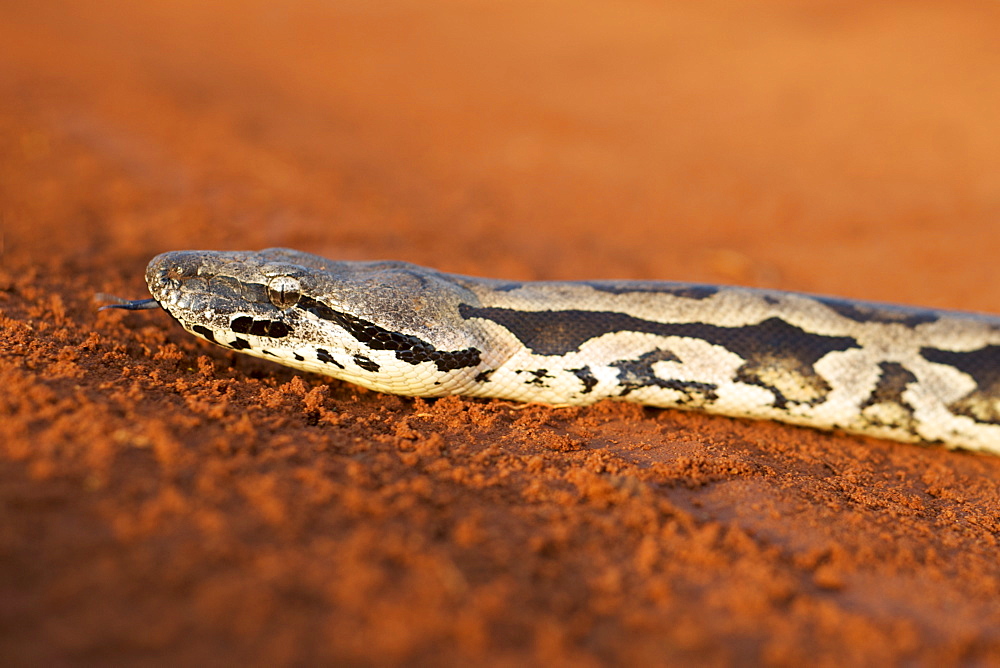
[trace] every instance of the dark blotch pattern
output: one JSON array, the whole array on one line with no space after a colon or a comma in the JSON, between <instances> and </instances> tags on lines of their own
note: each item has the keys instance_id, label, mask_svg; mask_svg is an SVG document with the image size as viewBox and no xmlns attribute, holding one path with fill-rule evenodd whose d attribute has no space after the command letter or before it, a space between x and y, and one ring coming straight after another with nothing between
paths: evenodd
<instances>
[{"instance_id":1,"label":"dark blotch pattern","mask_svg":"<svg viewBox=\"0 0 1000 668\"><path fill-rule=\"evenodd\" d=\"M524 287L526 283L518 282L505 282L507 283L497 284L491 285L491 289L498 292L510 292Z\"/></svg>"},{"instance_id":2,"label":"dark blotch pattern","mask_svg":"<svg viewBox=\"0 0 1000 668\"><path fill-rule=\"evenodd\" d=\"M201 325L194 325L191 330L200 335L209 341L217 344L213 331L208 328Z\"/></svg>"},{"instance_id":3,"label":"dark blotch pattern","mask_svg":"<svg viewBox=\"0 0 1000 668\"><path fill-rule=\"evenodd\" d=\"M361 368L370 372L378 372L380 368L378 364L366 356L360 353L354 355L353 358L354 362Z\"/></svg>"},{"instance_id":4,"label":"dark blotch pattern","mask_svg":"<svg viewBox=\"0 0 1000 668\"><path fill-rule=\"evenodd\" d=\"M235 318L234 318L230 324L230 329L238 333L248 334L253 324L253 319L248 316L240 316Z\"/></svg>"},{"instance_id":5,"label":"dark blotch pattern","mask_svg":"<svg viewBox=\"0 0 1000 668\"><path fill-rule=\"evenodd\" d=\"M902 365L896 362L883 362L879 364L880 376L875 388L872 393L861 406L863 415L866 408L887 404L900 407L905 412L895 421L886 423L885 418L872 413L868 414L871 422L880 426L903 428L912 431L914 427L913 410L911 406L905 402L902 396L908 385L917 381L916 376Z\"/></svg>"},{"instance_id":6,"label":"dark blotch pattern","mask_svg":"<svg viewBox=\"0 0 1000 668\"><path fill-rule=\"evenodd\" d=\"M252 348L248 341L240 337L236 337L236 338L230 345L233 349L238 350L244 350Z\"/></svg>"},{"instance_id":7,"label":"dark blotch pattern","mask_svg":"<svg viewBox=\"0 0 1000 668\"><path fill-rule=\"evenodd\" d=\"M703 338L719 344L734 352L746 361L736 372L739 381L764 387L775 394L775 407L783 408L792 403L816 405L826 400L831 387L815 370L815 364L828 353L859 347L855 339L848 337L823 336L807 332L778 318L771 318L755 325L738 328L714 328L719 332L711 332Z\"/></svg>"},{"instance_id":8,"label":"dark blotch pattern","mask_svg":"<svg viewBox=\"0 0 1000 668\"><path fill-rule=\"evenodd\" d=\"M857 347L855 340L849 337L835 337L812 334L791 325L778 318L771 318L755 325L723 327L698 323L663 323L645 320L617 312L576 310L554 311L527 311L490 307L477 308L463 303L458 310L464 319L479 318L495 321L509 331L524 345L539 355L562 355L579 350L580 346L591 339L615 332L633 332L697 338L726 347L745 358L752 354L786 348L806 351L804 357L814 362L828 352Z\"/></svg>"},{"instance_id":9,"label":"dark blotch pattern","mask_svg":"<svg viewBox=\"0 0 1000 668\"><path fill-rule=\"evenodd\" d=\"M274 338L279 338L287 336L291 330L284 322L269 320L260 320L254 322L251 328L251 334Z\"/></svg>"},{"instance_id":10,"label":"dark blotch pattern","mask_svg":"<svg viewBox=\"0 0 1000 668\"><path fill-rule=\"evenodd\" d=\"M600 335L615 331L634 329L631 324L645 322L618 313L571 310L563 311L528 311L491 307L475 307L462 303L459 307L459 314L465 319L480 318L494 321L510 331L518 340L535 354L546 355L561 355L578 350L583 343Z\"/></svg>"},{"instance_id":11,"label":"dark blotch pattern","mask_svg":"<svg viewBox=\"0 0 1000 668\"><path fill-rule=\"evenodd\" d=\"M581 390L581 394L587 394L591 392L598 382L591 369L588 365L584 367L570 370L581 382L583 385L583 389Z\"/></svg>"},{"instance_id":12,"label":"dark blotch pattern","mask_svg":"<svg viewBox=\"0 0 1000 668\"><path fill-rule=\"evenodd\" d=\"M977 388L948 407L955 413L968 417L978 422L990 424L1000 424L1000 346L991 345L973 351L963 352L946 351L934 348L922 348L920 354L930 362L950 365L971 376L976 383Z\"/></svg>"},{"instance_id":13,"label":"dark blotch pattern","mask_svg":"<svg viewBox=\"0 0 1000 668\"><path fill-rule=\"evenodd\" d=\"M917 381L916 376L902 365L896 362L883 362L879 364L880 376L875 388L870 396L861 406L865 407L881 403L904 403L902 395L908 385Z\"/></svg>"},{"instance_id":14,"label":"dark blotch pattern","mask_svg":"<svg viewBox=\"0 0 1000 668\"><path fill-rule=\"evenodd\" d=\"M645 354L634 360L621 361L610 365L618 369L621 388L619 396L626 397L634 391L646 387L658 387L680 391L686 396L677 402L684 406L702 406L715 400L717 386L712 384L661 378L654 372L653 365L658 362L667 361L679 361L678 357L667 349L658 349Z\"/></svg>"},{"instance_id":15,"label":"dark blotch pattern","mask_svg":"<svg viewBox=\"0 0 1000 668\"><path fill-rule=\"evenodd\" d=\"M326 349L318 348L316 352L317 352L317 359L321 362L334 365L342 369L346 368L332 357L330 353Z\"/></svg>"},{"instance_id":16,"label":"dark blotch pattern","mask_svg":"<svg viewBox=\"0 0 1000 668\"><path fill-rule=\"evenodd\" d=\"M286 336L291 332L291 328L286 324L280 321L270 320L255 320L248 316L239 316L231 322L230 327L234 332L264 337L277 338L281 338Z\"/></svg>"},{"instance_id":17,"label":"dark blotch pattern","mask_svg":"<svg viewBox=\"0 0 1000 668\"><path fill-rule=\"evenodd\" d=\"M700 300L710 297L718 292L719 288L715 286L691 284L674 284L657 282L627 281L616 282L612 281L582 281L577 284L588 286L597 291L611 294L652 293L668 295L689 299ZM507 282L490 286L496 292L510 292L527 287L533 284L518 282Z\"/></svg>"},{"instance_id":18,"label":"dark blotch pattern","mask_svg":"<svg viewBox=\"0 0 1000 668\"><path fill-rule=\"evenodd\" d=\"M872 322L885 324L896 323L912 327L922 324L936 322L939 318L938 314L928 310L901 307L892 305L883 305L856 303L836 299L824 298L819 298L819 301L839 314L854 321L862 323Z\"/></svg>"},{"instance_id":19,"label":"dark blotch pattern","mask_svg":"<svg viewBox=\"0 0 1000 668\"><path fill-rule=\"evenodd\" d=\"M539 387L547 387L546 379L554 378L546 369L537 369L535 370L528 370L518 371L517 373L525 374L532 377L528 380L524 382L527 384Z\"/></svg>"},{"instance_id":20,"label":"dark blotch pattern","mask_svg":"<svg viewBox=\"0 0 1000 668\"><path fill-rule=\"evenodd\" d=\"M430 344L415 336L389 331L363 319L334 310L325 304L308 296L302 296L296 307L339 325L360 342L375 350L394 350L397 359L415 365L427 361L433 362L440 371L446 371L477 366L481 360L481 351L472 347L457 351L440 351Z\"/></svg>"},{"instance_id":21,"label":"dark blotch pattern","mask_svg":"<svg viewBox=\"0 0 1000 668\"><path fill-rule=\"evenodd\" d=\"M807 332L775 317L753 325L722 327L700 323L661 323L614 312L573 310L528 312L494 307L479 308L462 304L459 313L465 318L480 318L492 320L505 328L537 355L562 355L579 350L580 346L591 339L616 332L634 332L700 339L732 351L745 361L737 371L737 380L769 389L775 396L774 405L782 408L791 402L813 405L823 402L831 388L815 371L814 364L828 353L859 347L854 338L819 335ZM623 364L640 363L635 370L637 377L652 373L642 363L646 356L627 362ZM625 367L621 367L625 393L631 392ZM666 353L671 360L678 361L669 351L655 351Z\"/></svg>"},{"instance_id":22,"label":"dark blotch pattern","mask_svg":"<svg viewBox=\"0 0 1000 668\"><path fill-rule=\"evenodd\" d=\"M491 377L495 370L493 369L489 369L481 372L474 378L475 382L484 383L489 381Z\"/></svg>"},{"instance_id":23,"label":"dark blotch pattern","mask_svg":"<svg viewBox=\"0 0 1000 668\"><path fill-rule=\"evenodd\" d=\"M720 289L715 286L694 284L690 285L680 284L674 285L662 283L646 283L637 281L620 283L606 282L590 282L584 283L598 291L613 294L644 293L652 293L668 295L687 299L698 300L706 299L716 294Z\"/></svg>"}]
</instances>

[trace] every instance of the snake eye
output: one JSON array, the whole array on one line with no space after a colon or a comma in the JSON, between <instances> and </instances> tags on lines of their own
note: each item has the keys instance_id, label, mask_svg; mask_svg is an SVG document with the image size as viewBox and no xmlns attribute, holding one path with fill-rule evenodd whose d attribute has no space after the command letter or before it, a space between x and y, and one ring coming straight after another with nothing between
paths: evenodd
<instances>
[{"instance_id":1,"label":"snake eye","mask_svg":"<svg viewBox=\"0 0 1000 668\"><path fill-rule=\"evenodd\" d=\"M271 279L267 286L268 297L272 304L276 307L283 310L292 307L297 303L301 295L301 287L298 280L289 276L278 276Z\"/></svg>"}]
</instances>

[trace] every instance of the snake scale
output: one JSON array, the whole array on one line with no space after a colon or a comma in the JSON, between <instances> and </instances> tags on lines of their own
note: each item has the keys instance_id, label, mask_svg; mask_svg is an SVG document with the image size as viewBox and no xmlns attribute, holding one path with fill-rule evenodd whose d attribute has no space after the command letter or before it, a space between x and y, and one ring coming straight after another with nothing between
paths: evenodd
<instances>
[{"instance_id":1,"label":"snake scale","mask_svg":"<svg viewBox=\"0 0 1000 668\"><path fill-rule=\"evenodd\" d=\"M846 431L878 437L1000 453L1000 317L836 299L782 291L664 282L608 281L584 282L515 282L453 275L402 262L342 262L288 249L277 248L254 252L175 251L159 255L149 263L145 278L153 299L122 301L112 307L131 309L162 307L192 334L227 348L388 393L432 397L454 394L576 406L611 399Z\"/></svg>"}]
</instances>

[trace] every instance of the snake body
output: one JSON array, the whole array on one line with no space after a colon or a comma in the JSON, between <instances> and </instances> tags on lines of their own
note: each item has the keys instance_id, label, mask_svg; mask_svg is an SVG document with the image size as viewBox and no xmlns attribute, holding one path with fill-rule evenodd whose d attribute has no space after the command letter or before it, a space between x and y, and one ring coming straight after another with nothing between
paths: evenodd
<instances>
[{"instance_id":1,"label":"snake body","mask_svg":"<svg viewBox=\"0 0 1000 668\"><path fill-rule=\"evenodd\" d=\"M840 429L865 435L1000 453L1000 318L975 314L894 306L769 290L663 282L514 282L453 275L401 262L341 262L278 247L258 252L177 251L162 254L150 261L145 278L154 300L188 331L220 346L388 393L432 397L455 394L564 405L588 404L604 399L628 400L651 406L693 409L732 416L769 419L823 429Z\"/></svg>"}]
</instances>

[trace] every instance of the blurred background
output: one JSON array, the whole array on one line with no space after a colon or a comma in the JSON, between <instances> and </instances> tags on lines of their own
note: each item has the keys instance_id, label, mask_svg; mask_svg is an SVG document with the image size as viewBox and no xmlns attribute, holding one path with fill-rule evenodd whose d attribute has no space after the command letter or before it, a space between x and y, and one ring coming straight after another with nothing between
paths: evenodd
<instances>
[{"instance_id":1,"label":"blurred background","mask_svg":"<svg viewBox=\"0 0 1000 668\"><path fill-rule=\"evenodd\" d=\"M933 305L1000 310L1000 291L986 289L1000 232L1000 41L995 39L1000 10L996 2L677 2L398 0L364 3L328 1L152 2L7 2L0 10L0 206L7 262L30 263L74 256L80 264L113 252L134 276L151 254L170 249L288 246L345 259L388 257L433 265L446 270L518 278L635 278L733 282Z\"/></svg>"}]
</instances>

